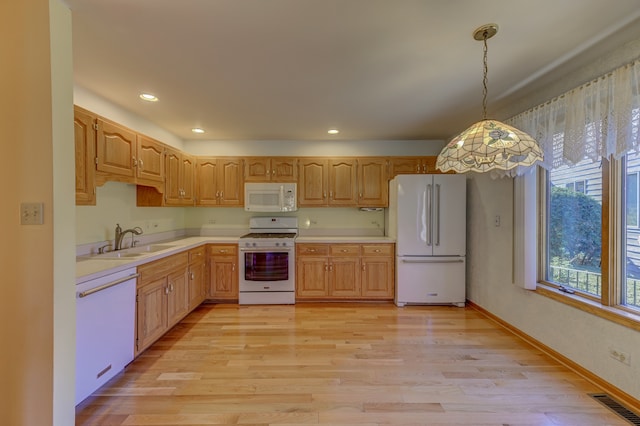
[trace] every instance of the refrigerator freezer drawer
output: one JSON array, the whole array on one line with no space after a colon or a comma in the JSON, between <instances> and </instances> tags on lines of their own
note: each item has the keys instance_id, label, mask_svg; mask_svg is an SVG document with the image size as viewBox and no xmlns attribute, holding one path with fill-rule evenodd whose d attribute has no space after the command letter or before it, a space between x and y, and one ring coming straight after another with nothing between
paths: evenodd
<instances>
[{"instance_id":1,"label":"refrigerator freezer drawer","mask_svg":"<svg viewBox=\"0 0 640 426\"><path fill-rule=\"evenodd\" d=\"M395 302L398 307L407 304L451 304L462 307L465 303L465 257L397 257L396 274L396 291Z\"/></svg>"}]
</instances>

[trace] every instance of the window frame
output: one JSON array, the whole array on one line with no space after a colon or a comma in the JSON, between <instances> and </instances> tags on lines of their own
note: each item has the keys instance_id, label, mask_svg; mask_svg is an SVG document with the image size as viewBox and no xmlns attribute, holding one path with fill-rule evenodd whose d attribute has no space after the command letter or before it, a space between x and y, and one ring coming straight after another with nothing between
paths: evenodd
<instances>
[{"instance_id":1,"label":"window frame","mask_svg":"<svg viewBox=\"0 0 640 426\"><path fill-rule=\"evenodd\" d=\"M622 186L622 173L626 173L624 159L618 160L611 159L602 159L602 225L601 270L601 297L578 290L571 292L564 291L561 285L547 280L549 244L547 234L547 224L550 211L549 171L538 167L537 192L538 204L538 250L538 275L536 292L560 302L635 330L640 332L640 309L630 308L621 304L622 292L622 267L615 264L615 259L624 259L624 249L620 243L620 233L624 231L624 221L619 213L625 211L625 195L614 190ZM619 221L614 219L620 217Z\"/></svg>"}]
</instances>

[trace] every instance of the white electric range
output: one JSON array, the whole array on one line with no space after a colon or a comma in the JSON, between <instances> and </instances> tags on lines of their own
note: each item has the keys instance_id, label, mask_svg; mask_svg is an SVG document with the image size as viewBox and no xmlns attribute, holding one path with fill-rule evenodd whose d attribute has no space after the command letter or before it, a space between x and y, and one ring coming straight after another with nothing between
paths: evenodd
<instances>
[{"instance_id":1,"label":"white electric range","mask_svg":"<svg viewBox=\"0 0 640 426\"><path fill-rule=\"evenodd\" d=\"M239 304L295 304L295 241L298 231L298 222L296 217L255 217L250 219L250 233L240 237L239 246L240 251Z\"/></svg>"}]
</instances>

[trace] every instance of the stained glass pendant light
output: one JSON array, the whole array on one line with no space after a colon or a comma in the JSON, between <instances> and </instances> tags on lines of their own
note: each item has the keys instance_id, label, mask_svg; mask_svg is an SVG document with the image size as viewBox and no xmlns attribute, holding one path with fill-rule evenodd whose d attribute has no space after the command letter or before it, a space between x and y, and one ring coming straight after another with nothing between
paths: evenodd
<instances>
[{"instance_id":1,"label":"stained glass pendant light","mask_svg":"<svg viewBox=\"0 0 640 426\"><path fill-rule=\"evenodd\" d=\"M486 118L487 88L487 40L497 33L498 28L497 24L488 24L480 27L474 33L474 40L483 41L484 46L483 65L483 119L453 138L442 150L437 159L436 167L444 172L453 170L460 173L469 171L486 172L494 169L509 170L519 166L529 166L543 159L543 154L537 143L531 136L524 132L499 121Z\"/></svg>"}]
</instances>

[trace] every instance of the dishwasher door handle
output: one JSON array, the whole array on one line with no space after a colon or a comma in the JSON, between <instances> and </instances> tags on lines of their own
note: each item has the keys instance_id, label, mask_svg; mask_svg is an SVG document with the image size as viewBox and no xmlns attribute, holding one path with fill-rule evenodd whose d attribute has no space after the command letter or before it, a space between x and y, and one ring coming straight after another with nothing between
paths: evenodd
<instances>
[{"instance_id":1,"label":"dishwasher door handle","mask_svg":"<svg viewBox=\"0 0 640 426\"><path fill-rule=\"evenodd\" d=\"M106 289L128 281L135 278L138 278L141 274L137 273L128 276L94 288L78 293L78 298L83 298Z\"/></svg>"}]
</instances>

